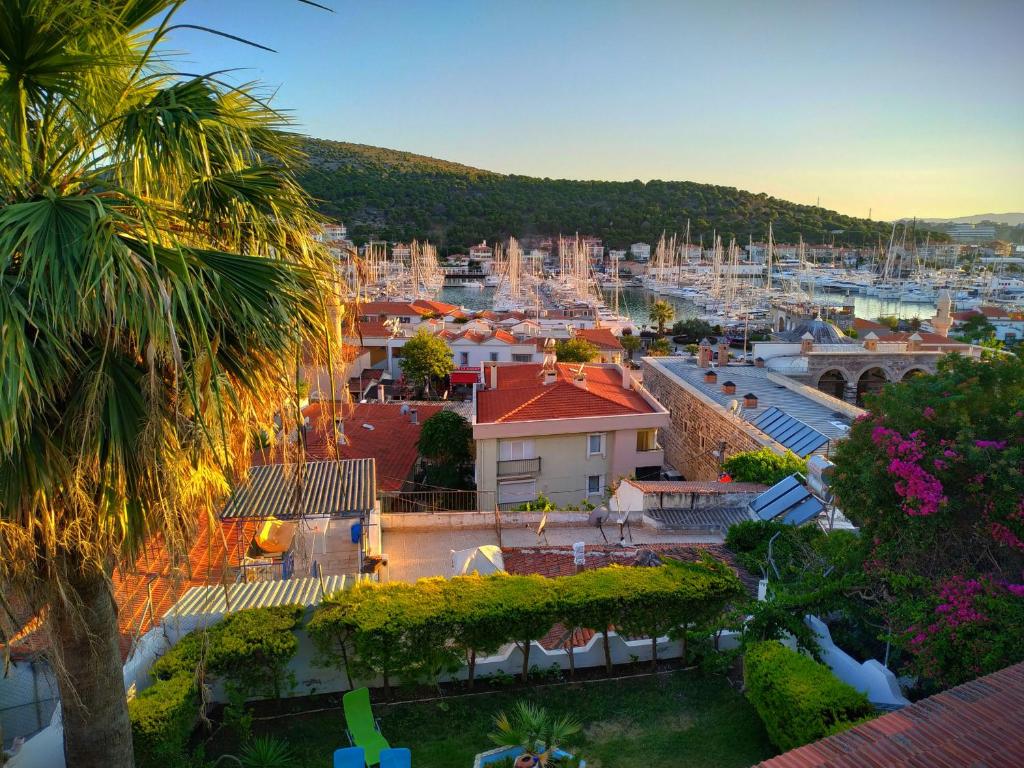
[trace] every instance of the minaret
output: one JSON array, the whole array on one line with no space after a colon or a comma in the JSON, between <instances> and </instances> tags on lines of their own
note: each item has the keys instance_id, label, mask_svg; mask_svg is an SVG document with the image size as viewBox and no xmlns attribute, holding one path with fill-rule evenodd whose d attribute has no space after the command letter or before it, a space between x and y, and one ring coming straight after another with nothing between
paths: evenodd
<instances>
[{"instance_id":1,"label":"minaret","mask_svg":"<svg viewBox=\"0 0 1024 768\"><path fill-rule=\"evenodd\" d=\"M950 294L948 290L943 290L940 294L937 306L937 315L930 321L935 333L943 337L948 337L948 333L952 325L951 308L952 310L952 302Z\"/></svg>"}]
</instances>

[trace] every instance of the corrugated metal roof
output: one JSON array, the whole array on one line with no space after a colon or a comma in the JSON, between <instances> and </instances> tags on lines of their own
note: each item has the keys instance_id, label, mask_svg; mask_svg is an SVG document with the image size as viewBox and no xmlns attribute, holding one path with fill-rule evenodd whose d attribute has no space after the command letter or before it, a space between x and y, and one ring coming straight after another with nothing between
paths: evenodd
<instances>
[{"instance_id":1,"label":"corrugated metal roof","mask_svg":"<svg viewBox=\"0 0 1024 768\"><path fill-rule=\"evenodd\" d=\"M351 588L362 577L347 575L334 575L321 578L310 577L306 578L239 583L226 586L215 585L191 587L165 615L164 619L180 619L192 616L219 615L249 608L261 608L286 605L301 605L306 606L319 604L325 595Z\"/></svg>"},{"instance_id":2,"label":"corrugated metal roof","mask_svg":"<svg viewBox=\"0 0 1024 768\"><path fill-rule=\"evenodd\" d=\"M771 407L751 421L759 429L784 447L801 457L806 457L828 442L829 438L798 419L791 416L777 407Z\"/></svg>"},{"instance_id":3,"label":"corrugated metal roof","mask_svg":"<svg viewBox=\"0 0 1024 768\"><path fill-rule=\"evenodd\" d=\"M266 519L272 516L281 519L314 516L357 516L369 513L374 507L376 495L376 470L374 458L348 460L308 462L302 464L253 466L250 470L247 483L236 490L221 512L221 519L240 518Z\"/></svg>"},{"instance_id":4,"label":"corrugated metal roof","mask_svg":"<svg viewBox=\"0 0 1024 768\"><path fill-rule=\"evenodd\" d=\"M781 519L784 523L798 525L817 515L824 507L823 503L812 495L795 474L786 478L759 496L750 503L750 508L760 519L765 521Z\"/></svg>"}]
</instances>

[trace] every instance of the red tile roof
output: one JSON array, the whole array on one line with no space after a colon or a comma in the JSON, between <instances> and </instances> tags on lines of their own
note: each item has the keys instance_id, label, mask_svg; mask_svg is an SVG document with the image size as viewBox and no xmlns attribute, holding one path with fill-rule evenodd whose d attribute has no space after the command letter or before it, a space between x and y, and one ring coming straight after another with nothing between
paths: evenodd
<instances>
[{"instance_id":1,"label":"red tile roof","mask_svg":"<svg viewBox=\"0 0 1024 768\"><path fill-rule=\"evenodd\" d=\"M855 318L853 322L853 328L859 333L873 331L878 335L888 334L891 330L889 327L881 323L865 319Z\"/></svg>"},{"instance_id":2,"label":"red tile roof","mask_svg":"<svg viewBox=\"0 0 1024 768\"><path fill-rule=\"evenodd\" d=\"M425 306L418 306L414 303L406 302L375 301L355 305L354 310L355 317L378 317L382 315L389 316L412 316L430 314L433 310Z\"/></svg>"},{"instance_id":3,"label":"red tile roof","mask_svg":"<svg viewBox=\"0 0 1024 768\"><path fill-rule=\"evenodd\" d=\"M905 766L956 768L960 766L1015 767L1024 764L1024 662L924 699L904 708L760 763L757 768L901 768Z\"/></svg>"},{"instance_id":4,"label":"red tile roof","mask_svg":"<svg viewBox=\"0 0 1024 768\"><path fill-rule=\"evenodd\" d=\"M715 481L642 481L630 479L624 480L645 493L661 493L680 494L685 493L708 494L728 494L751 493L758 494L768 489L768 486L757 483L737 482L723 483Z\"/></svg>"},{"instance_id":5,"label":"red tile roof","mask_svg":"<svg viewBox=\"0 0 1024 768\"><path fill-rule=\"evenodd\" d=\"M976 315L982 315L990 319L1024 319L1024 313L1010 311L1004 308L996 306L980 306L980 307L970 310L953 313L952 318L959 321L965 321Z\"/></svg>"},{"instance_id":6,"label":"red tile roof","mask_svg":"<svg viewBox=\"0 0 1024 768\"><path fill-rule=\"evenodd\" d=\"M431 300L426 300L418 299L409 305L422 312L431 313L436 313L440 315L445 315L458 310L457 306L449 303Z\"/></svg>"},{"instance_id":7,"label":"red tile roof","mask_svg":"<svg viewBox=\"0 0 1024 768\"><path fill-rule=\"evenodd\" d=\"M390 330L382 321L360 321L356 323L356 331L360 338L368 338L389 337L392 335Z\"/></svg>"},{"instance_id":8,"label":"red tile roof","mask_svg":"<svg viewBox=\"0 0 1024 768\"><path fill-rule=\"evenodd\" d=\"M593 344L601 350L616 351L622 351L623 348L618 338L607 328L580 328L575 331L575 336L586 340Z\"/></svg>"},{"instance_id":9,"label":"red tile roof","mask_svg":"<svg viewBox=\"0 0 1024 768\"><path fill-rule=\"evenodd\" d=\"M924 347L966 347L971 346L956 339L943 336L935 333L922 331L916 331L917 335L921 338L920 344ZM882 342L908 342L915 332L895 332L878 339Z\"/></svg>"},{"instance_id":10,"label":"red tile roof","mask_svg":"<svg viewBox=\"0 0 1024 768\"><path fill-rule=\"evenodd\" d=\"M198 525L185 563L174 565L161 537L155 536L150 538L131 571L116 571L112 577L113 593L118 606L119 642L122 659L127 659L134 638L154 627L181 596L191 587L222 583L225 578L233 579L232 570L238 567L259 524L255 521L212 521L201 512ZM11 646L12 656L25 658L45 649L49 642L37 615L27 622L23 630L14 637Z\"/></svg>"},{"instance_id":11,"label":"red tile roof","mask_svg":"<svg viewBox=\"0 0 1024 768\"><path fill-rule=\"evenodd\" d=\"M309 418L310 425L306 435L305 455L307 460L374 458L376 462L377 486L380 490L391 491L400 490L412 473L418 454L417 444L423 421L443 410L442 406L417 404L418 423L413 425L409 415L401 413L402 405L398 403L337 403L337 412L343 419L345 444L335 444L332 425L332 408L328 402L318 402L303 408L303 416ZM278 446L268 455L258 452L253 458L253 464L281 463L290 447ZM364 424L370 425L374 429L365 429Z\"/></svg>"},{"instance_id":12,"label":"red tile roof","mask_svg":"<svg viewBox=\"0 0 1024 768\"><path fill-rule=\"evenodd\" d=\"M544 384L541 364L524 363L498 366L497 388L481 390L477 395L477 423L492 423L654 413L655 409L637 392L622 386L622 373L616 366L596 365L583 365L586 382L585 388L575 384L573 380L580 364L556 364L557 377L554 383Z\"/></svg>"}]
</instances>

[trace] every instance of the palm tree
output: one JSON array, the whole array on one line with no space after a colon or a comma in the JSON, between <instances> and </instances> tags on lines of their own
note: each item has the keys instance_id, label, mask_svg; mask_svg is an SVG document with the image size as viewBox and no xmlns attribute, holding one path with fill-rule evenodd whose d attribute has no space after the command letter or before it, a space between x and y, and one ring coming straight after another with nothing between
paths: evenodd
<instances>
[{"instance_id":1,"label":"palm tree","mask_svg":"<svg viewBox=\"0 0 1024 768\"><path fill-rule=\"evenodd\" d=\"M649 309L649 319L657 325L658 334L662 336L665 332L665 326L674 319L674 308L667 301L659 299L653 302Z\"/></svg>"},{"instance_id":2,"label":"palm tree","mask_svg":"<svg viewBox=\"0 0 1024 768\"><path fill-rule=\"evenodd\" d=\"M630 334L623 334L619 339L623 348L628 354L630 360L634 359L635 352L641 348L641 342L638 336Z\"/></svg>"},{"instance_id":3,"label":"palm tree","mask_svg":"<svg viewBox=\"0 0 1024 768\"><path fill-rule=\"evenodd\" d=\"M580 731L581 726L578 720L569 714L559 717L550 716L545 708L536 705L526 700L520 700L513 706L511 714L502 711L494 717L495 731L490 734L491 741L500 746L523 748L523 754L531 759L523 761L523 764L546 766L557 750L565 744L566 739ZM521 765L518 759L516 765Z\"/></svg>"},{"instance_id":4,"label":"palm tree","mask_svg":"<svg viewBox=\"0 0 1024 768\"><path fill-rule=\"evenodd\" d=\"M319 221L289 171L299 156L283 121L250 86L228 87L214 76L178 75L164 47L182 0L0 0L0 360L0 614L6 614L8 595L26 602L42 616L62 700L65 753L69 766L126 768L134 765L110 575L115 567L131 569L145 542L157 540L180 562L203 509L212 514L219 497L242 475L260 429L272 430L274 411L294 392L298 366L312 356L330 363L329 314L338 314L328 257L311 238ZM280 410L286 423L295 407Z\"/></svg>"}]
</instances>

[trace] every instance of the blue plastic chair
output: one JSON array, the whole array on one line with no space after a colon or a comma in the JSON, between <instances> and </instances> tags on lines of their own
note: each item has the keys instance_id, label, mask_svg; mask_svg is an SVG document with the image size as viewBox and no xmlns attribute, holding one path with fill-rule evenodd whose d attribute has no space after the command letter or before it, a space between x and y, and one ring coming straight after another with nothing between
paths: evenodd
<instances>
[{"instance_id":1,"label":"blue plastic chair","mask_svg":"<svg viewBox=\"0 0 1024 768\"><path fill-rule=\"evenodd\" d=\"M365 768L365 750L361 747L350 747L336 749L333 756L333 768Z\"/></svg>"},{"instance_id":2,"label":"blue plastic chair","mask_svg":"<svg viewBox=\"0 0 1024 768\"><path fill-rule=\"evenodd\" d=\"M411 751L407 748L388 748L382 750L380 754L380 768L411 768Z\"/></svg>"}]
</instances>

